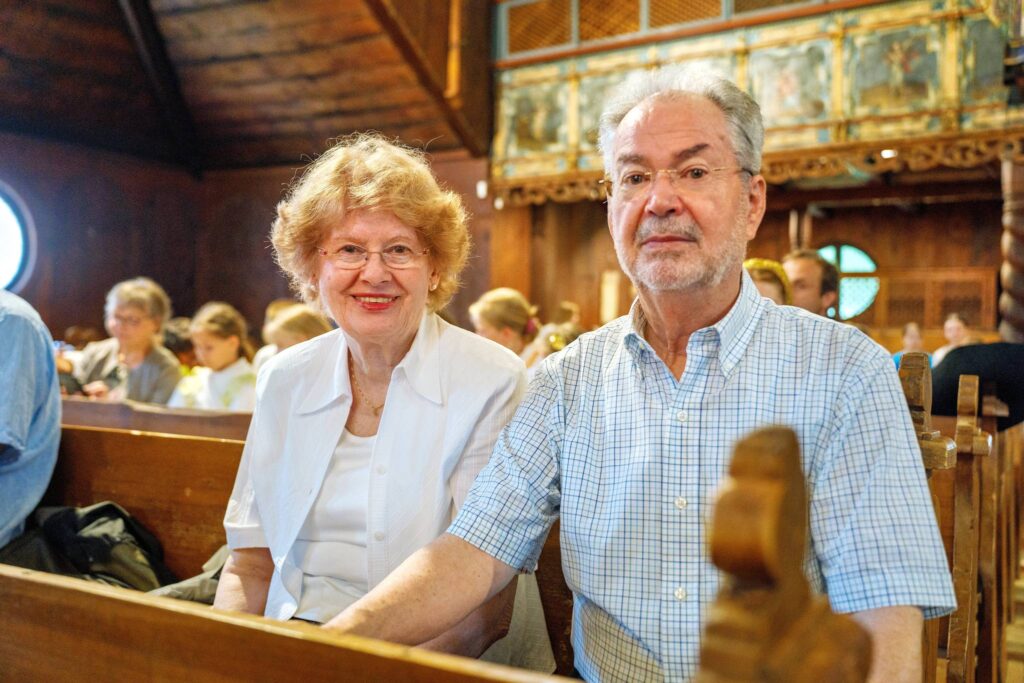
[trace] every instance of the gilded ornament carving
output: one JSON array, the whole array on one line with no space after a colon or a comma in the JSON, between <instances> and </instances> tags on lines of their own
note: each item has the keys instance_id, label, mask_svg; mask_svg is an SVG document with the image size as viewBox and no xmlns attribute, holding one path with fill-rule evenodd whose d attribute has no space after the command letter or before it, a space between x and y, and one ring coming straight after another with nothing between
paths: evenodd
<instances>
[{"instance_id":1,"label":"gilded ornament carving","mask_svg":"<svg viewBox=\"0 0 1024 683\"><path fill-rule=\"evenodd\" d=\"M1024 128L1011 130L909 141L864 143L792 152L765 154L761 173L770 184L778 184L805 178L822 178L843 175L851 172L876 173L929 170L941 166L956 168L970 168L1002 160L1024 165ZM541 204L547 201L566 202L604 199L604 190L599 183L601 174L592 173L517 180L494 180L495 194L508 206Z\"/></svg>"}]
</instances>

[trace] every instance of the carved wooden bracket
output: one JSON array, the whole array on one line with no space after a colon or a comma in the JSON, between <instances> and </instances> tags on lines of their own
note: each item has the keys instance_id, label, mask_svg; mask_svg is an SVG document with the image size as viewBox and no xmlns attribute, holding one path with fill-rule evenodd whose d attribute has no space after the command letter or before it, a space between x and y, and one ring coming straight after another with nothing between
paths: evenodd
<instances>
[{"instance_id":1,"label":"carved wooden bracket","mask_svg":"<svg viewBox=\"0 0 1024 683\"><path fill-rule=\"evenodd\" d=\"M928 170L936 167L971 168L1002 160L1024 165L1024 128L938 135L934 137L839 144L826 147L786 151L769 151L763 156L762 173L769 183L777 184L800 179L833 177L852 173L878 173ZM557 176L509 179L493 178L492 183L496 196L507 206L542 204L548 201L567 202L604 199L605 193L599 182L603 176L600 172L580 171Z\"/></svg>"},{"instance_id":2,"label":"carved wooden bracket","mask_svg":"<svg viewBox=\"0 0 1024 683\"><path fill-rule=\"evenodd\" d=\"M927 354L920 352L907 352L902 357L898 372L922 453L925 470L949 469L955 466L957 449L955 441L947 437L942 437L939 431L932 430L931 423L932 390L931 371Z\"/></svg>"}]
</instances>

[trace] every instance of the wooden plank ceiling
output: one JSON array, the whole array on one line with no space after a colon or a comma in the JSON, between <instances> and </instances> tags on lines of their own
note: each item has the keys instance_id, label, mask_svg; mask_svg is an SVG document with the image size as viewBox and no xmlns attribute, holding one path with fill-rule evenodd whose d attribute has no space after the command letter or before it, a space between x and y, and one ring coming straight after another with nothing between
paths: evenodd
<instances>
[{"instance_id":1,"label":"wooden plank ceiling","mask_svg":"<svg viewBox=\"0 0 1024 683\"><path fill-rule=\"evenodd\" d=\"M49 137L180 163L195 170L295 164L322 151L330 139L358 130L375 130L432 151L464 149L475 155L487 154L491 124L489 3L485 0L35 0L28 2L0 0L0 130Z\"/></svg>"}]
</instances>

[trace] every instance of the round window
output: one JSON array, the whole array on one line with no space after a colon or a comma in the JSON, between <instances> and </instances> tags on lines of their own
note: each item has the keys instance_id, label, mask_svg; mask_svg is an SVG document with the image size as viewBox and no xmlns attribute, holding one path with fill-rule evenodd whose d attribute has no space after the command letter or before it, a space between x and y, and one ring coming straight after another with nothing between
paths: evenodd
<instances>
[{"instance_id":1,"label":"round window","mask_svg":"<svg viewBox=\"0 0 1024 683\"><path fill-rule=\"evenodd\" d=\"M849 320L863 313L874 303L880 288L879 278L866 275L876 272L877 268L875 263L865 251L848 244L834 244L820 248L817 253L836 266L840 274L838 297L838 319ZM828 316L835 317L835 308L829 308Z\"/></svg>"},{"instance_id":2,"label":"round window","mask_svg":"<svg viewBox=\"0 0 1024 683\"><path fill-rule=\"evenodd\" d=\"M9 289L26 273L29 258L28 239L27 229L20 213L16 209L13 201L4 193L0 191L0 288Z\"/></svg>"}]
</instances>

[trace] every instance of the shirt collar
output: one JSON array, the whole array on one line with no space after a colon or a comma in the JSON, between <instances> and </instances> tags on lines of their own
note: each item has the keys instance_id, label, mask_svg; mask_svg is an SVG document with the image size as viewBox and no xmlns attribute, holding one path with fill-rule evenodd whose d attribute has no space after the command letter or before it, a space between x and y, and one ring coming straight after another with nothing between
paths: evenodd
<instances>
[{"instance_id":1,"label":"shirt collar","mask_svg":"<svg viewBox=\"0 0 1024 683\"><path fill-rule=\"evenodd\" d=\"M691 341L705 335L717 340L719 365L727 379L742 357L752 337L765 308L764 301L746 270L742 270L740 292L736 300L725 316L713 325L696 331L691 336ZM631 306L624 334L625 344L636 354L642 349L647 349L653 355L654 351L644 337L643 333L647 324L638 297Z\"/></svg>"},{"instance_id":2,"label":"shirt collar","mask_svg":"<svg viewBox=\"0 0 1024 683\"><path fill-rule=\"evenodd\" d=\"M392 382L401 373L417 393L434 403L442 404L439 350L439 319L428 311L422 317L412 345L392 374ZM347 360L348 347L345 335L340 329L325 335L324 343L329 344L322 357L334 360L333 373L318 367L310 368L316 375L306 395L299 406L299 414L312 413L343 397L351 400L352 392Z\"/></svg>"}]
</instances>

